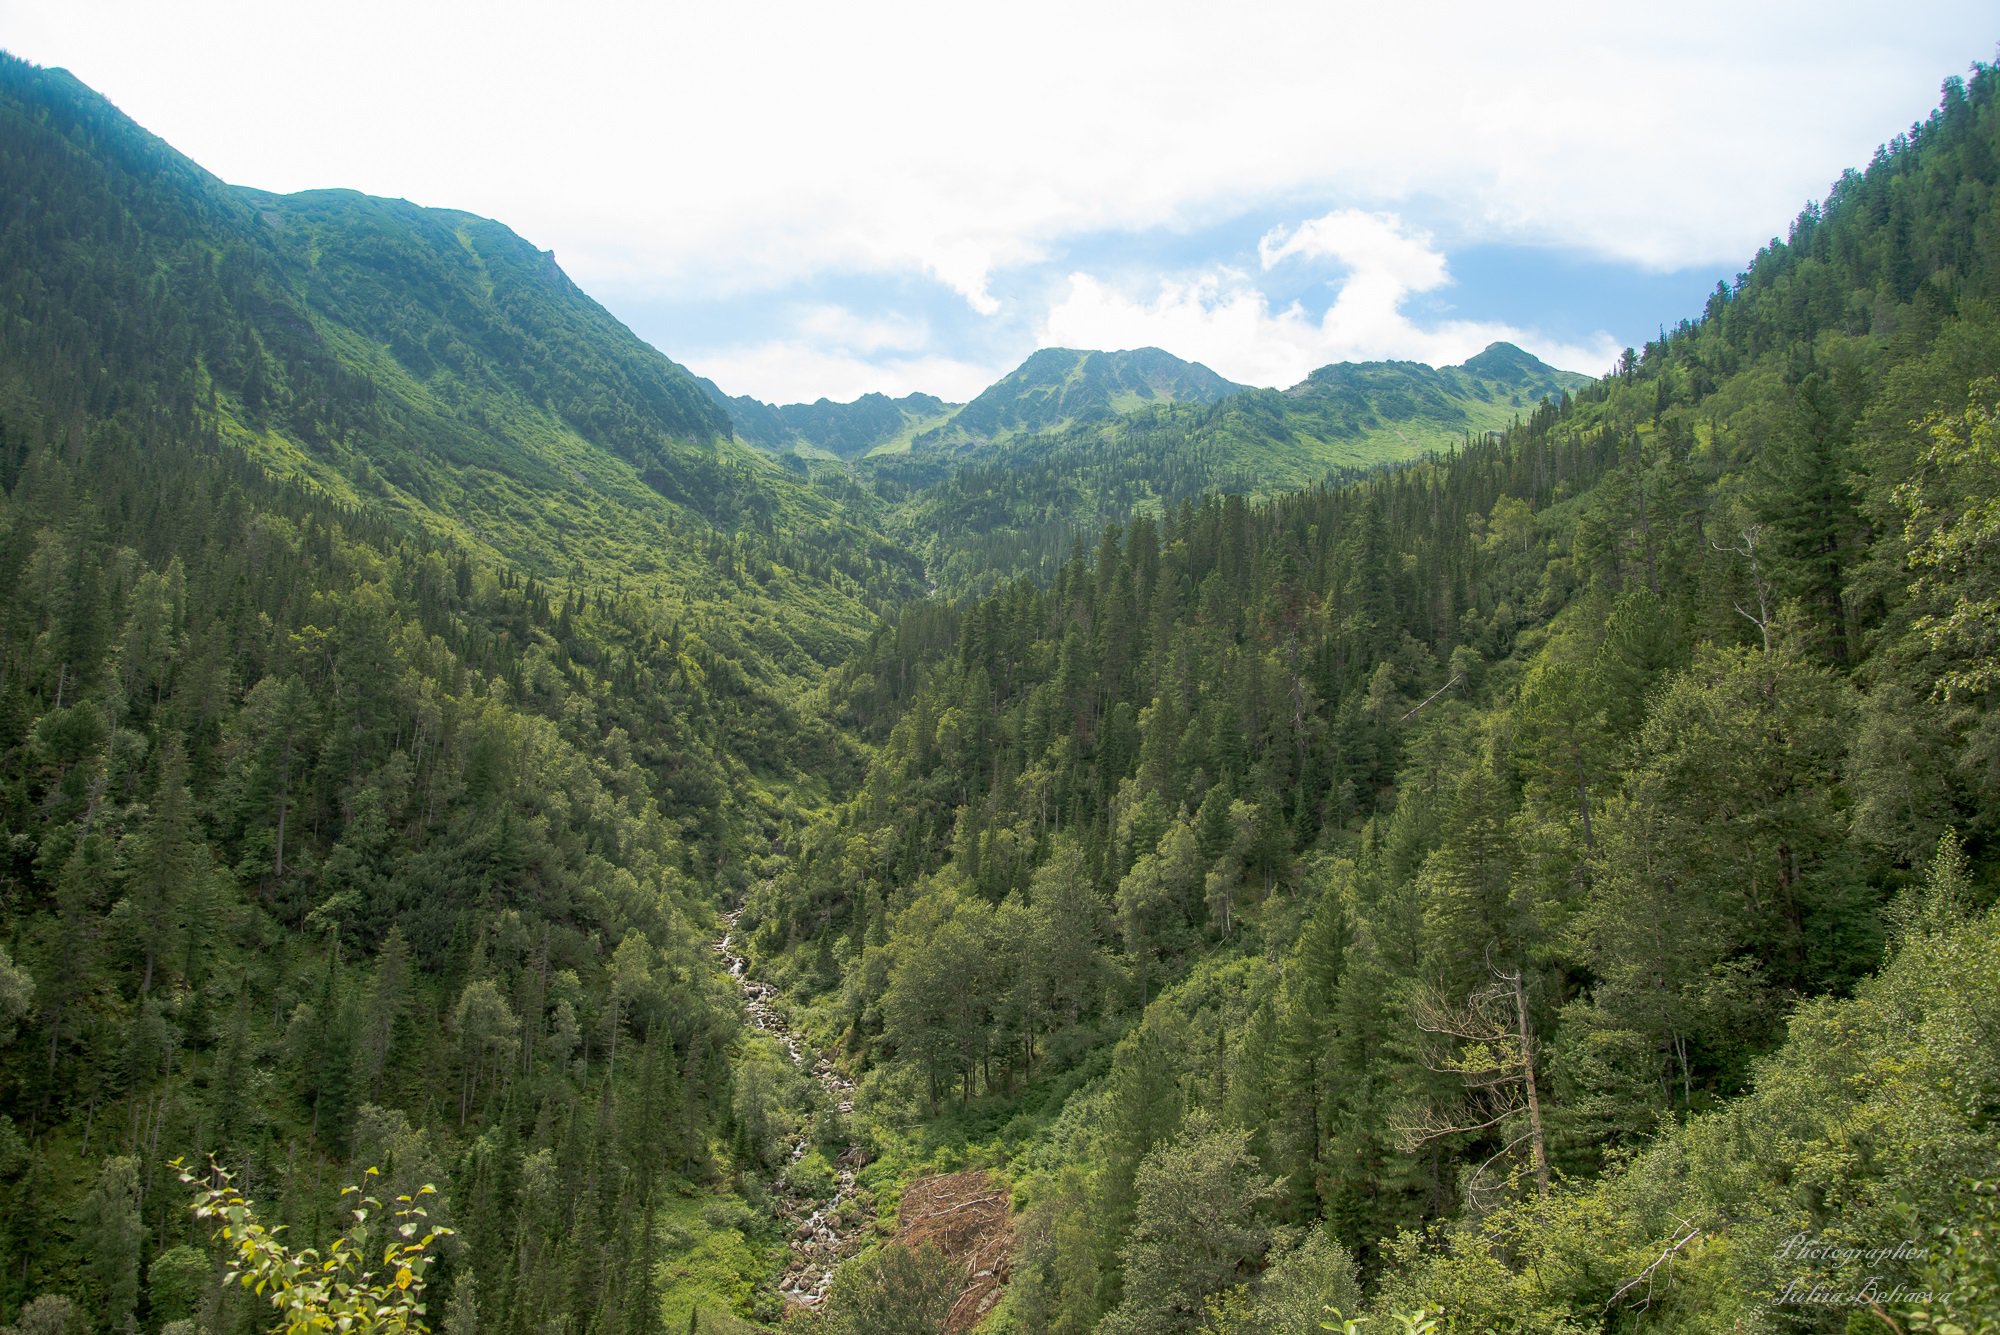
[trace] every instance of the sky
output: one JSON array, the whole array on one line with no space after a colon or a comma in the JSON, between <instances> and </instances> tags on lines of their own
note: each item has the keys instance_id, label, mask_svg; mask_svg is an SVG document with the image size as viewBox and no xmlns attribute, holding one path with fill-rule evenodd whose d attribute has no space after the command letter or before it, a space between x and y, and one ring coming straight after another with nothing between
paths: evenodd
<instances>
[{"instance_id":1,"label":"sky","mask_svg":"<svg viewBox=\"0 0 2000 1335\"><path fill-rule=\"evenodd\" d=\"M70 71L223 180L278 192L339 186L494 217L555 256L577 283L652 345L731 392L779 403L922 391L964 401L1040 347L1163 348L1244 383L1285 387L1330 361L1396 358L1451 365L1504 338L1562 367L1591 373L1700 308L1810 201L1935 106L1941 81L2000 50L1992 0L1618 4L1119 0L881 3L876 0L522 4L499 0L358 0L312 7L259 0L0 0L0 49Z\"/></svg>"}]
</instances>

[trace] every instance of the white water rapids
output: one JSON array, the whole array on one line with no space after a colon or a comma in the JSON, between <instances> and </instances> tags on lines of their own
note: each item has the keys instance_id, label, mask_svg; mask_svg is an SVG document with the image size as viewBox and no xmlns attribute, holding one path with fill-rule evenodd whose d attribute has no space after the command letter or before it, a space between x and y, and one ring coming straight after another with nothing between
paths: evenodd
<instances>
[{"instance_id":1,"label":"white water rapids","mask_svg":"<svg viewBox=\"0 0 2000 1335\"><path fill-rule=\"evenodd\" d=\"M854 1207L855 1174L863 1159L863 1147L851 1143L837 1162L837 1186L832 1198L822 1201L793 1194L781 1176L770 1183L771 1194L778 1203L777 1216L785 1226L792 1259L777 1287L786 1300L813 1307L824 1298L836 1266L857 1248L868 1223ZM725 929L714 948L741 989L751 1026L774 1037L795 1067L809 1070L826 1100L843 1118L853 1114L854 1085L825 1054L804 1052L785 1018L774 1005L775 988L751 978L735 934L741 908L722 915ZM812 1147L802 1132L788 1151L791 1164L802 1160Z\"/></svg>"}]
</instances>

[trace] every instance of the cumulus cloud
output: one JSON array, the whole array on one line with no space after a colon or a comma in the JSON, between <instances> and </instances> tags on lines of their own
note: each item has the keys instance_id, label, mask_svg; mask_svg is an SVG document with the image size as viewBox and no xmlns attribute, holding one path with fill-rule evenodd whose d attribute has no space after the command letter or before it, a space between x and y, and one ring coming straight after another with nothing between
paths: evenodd
<instances>
[{"instance_id":1,"label":"cumulus cloud","mask_svg":"<svg viewBox=\"0 0 2000 1335\"><path fill-rule=\"evenodd\" d=\"M1331 259L1356 271L1382 276L1407 291L1427 291L1449 281L1445 257L1436 247L1429 233L1405 228L1401 218L1389 213L1371 213L1352 208L1334 211L1291 228L1279 226L1260 239L1258 250L1263 269L1268 271L1289 258Z\"/></svg>"},{"instance_id":2,"label":"cumulus cloud","mask_svg":"<svg viewBox=\"0 0 2000 1335\"><path fill-rule=\"evenodd\" d=\"M975 312L988 316L998 314L1001 305L989 291L990 275L996 259L992 249L971 238L959 238L939 243L924 260L924 267L933 276L962 297Z\"/></svg>"},{"instance_id":3,"label":"cumulus cloud","mask_svg":"<svg viewBox=\"0 0 2000 1335\"><path fill-rule=\"evenodd\" d=\"M1319 366L1343 360L1408 359L1441 366L1461 362L1495 341L1513 342L1556 366L1596 373L1608 368L1619 348L1607 332L1582 345L1547 338L1535 331L1500 322L1451 320L1420 323L1404 309L1409 297L1450 283L1446 258L1426 233L1406 228L1394 214L1342 210L1266 234L1258 249L1266 271L1293 259L1330 261L1345 270L1325 311L1316 318L1298 301L1275 310L1266 294L1241 270L1216 268L1189 279L1165 281L1150 296L1123 292L1089 273L1071 273L1065 295L1049 309L1041 330L1043 342L1093 348L1164 347L1241 382L1276 387L1293 385Z\"/></svg>"}]
</instances>

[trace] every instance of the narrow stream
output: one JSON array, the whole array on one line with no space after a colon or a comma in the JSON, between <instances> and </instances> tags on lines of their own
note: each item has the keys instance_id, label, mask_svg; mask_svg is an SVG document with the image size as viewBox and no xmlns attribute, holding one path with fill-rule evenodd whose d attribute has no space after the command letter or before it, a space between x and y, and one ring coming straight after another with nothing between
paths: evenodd
<instances>
[{"instance_id":1,"label":"narrow stream","mask_svg":"<svg viewBox=\"0 0 2000 1335\"><path fill-rule=\"evenodd\" d=\"M793 1194L780 1177L769 1184L772 1197L778 1203L777 1216L785 1226L792 1259L778 1285L780 1294L792 1302L815 1307L825 1295L837 1265L857 1249L867 1222L853 1206L856 1169L862 1164L863 1147L851 1143L836 1162L837 1186L832 1198L823 1201ZM795 1067L809 1069L825 1100L845 1118L853 1113L854 1084L824 1054L804 1052L782 1014L771 1004L777 989L751 978L735 937L740 908L723 914L724 932L714 947L742 991L751 1026L774 1037ZM802 1132L788 1153L792 1164L804 1158L812 1147Z\"/></svg>"}]
</instances>

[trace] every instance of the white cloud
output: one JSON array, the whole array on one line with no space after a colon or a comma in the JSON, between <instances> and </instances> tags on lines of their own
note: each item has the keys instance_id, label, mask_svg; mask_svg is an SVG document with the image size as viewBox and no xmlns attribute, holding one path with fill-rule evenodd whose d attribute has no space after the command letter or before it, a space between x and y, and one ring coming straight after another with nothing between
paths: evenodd
<instances>
[{"instance_id":1,"label":"white cloud","mask_svg":"<svg viewBox=\"0 0 2000 1335\"><path fill-rule=\"evenodd\" d=\"M349 0L337 14L252 0L0 0L0 30L16 55L69 67L166 140L228 180L280 191L339 185L497 217L557 256L584 288L612 302L659 307L781 293L832 274L930 278L1003 333L1032 325L1023 267L1058 260L1076 238L1181 231L1342 206L1264 242L1264 266L1335 260L1353 271L1326 320L1270 307L1248 278L1221 271L1140 294L1074 281L1044 326L1104 333L1075 343L1155 342L1239 376L1273 382L1338 355L1446 357L1503 326L1412 325L1401 303L1448 280L1436 242L1382 225L1385 212L1424 217L1451 244L1529 244L1649 267L1738 266L1840 173L1933 106L1939 78L1993 52L1991 1L1685 0L1672 11L1588 0L1382 5L1246 0L1225 14L1204 0L1157 0L1142 8L1045 0L941 6L930 0L788 0L699 6L623 0L412 5L403 0ZM709 364L770 369L754 392L804 397L904 384L903 370L937 364L936 392L962 393L970 364L890 329L869 337L803 323ZM1507 330L1550 359L1600 365L1598 345L1565 350ZM701 336L675 333L665 350L684 361ZM835 377L821 384L789 369L810 364Z\"/></svg>"},{"instance_id":2,"label":"white cloud","mask_svg":"<svg viewBox=\"0 0 2000 1335\"><path fill-rule=\"evenodd\" d=\"M1740 262L1840 172L1931 105L1938 78L1992 52L1990 0L1947 0L1916 8L1889 0L1687 0L1664 22L1654 9L1572 0L1534 5L1334 5L1315 0L1246 0L1225 17L1210 4L1167 0L1143 8L1015 0L1004 6L939 6L929 0L686 6L584 0L566 7L493 0L469 23L463 6L351 0L338 17L247 0L0 1L11 48L34 60L69 64L161 135L229 179L276 189L344 185L498 216L559 255L585 285L648 283L659 293L709 297L838 270L930 274L983 313L998 311L988 278L1085 232L1193 225L1305 198L1382 208L1439 200L1454 233L1553 244L1657 266Z\"/></svg>"},{"instance_id":3,"label":"white cloud","mask_svg":"<svg viewBox=\"0 0 2000 1335\"><path fill-rule=\"evenodd\" d=\"M820 304L805 307L797 312L794 322L797 331L819 345L836 347L858 354L872 354L886 351L908 353L925 349L932 342L928 322L898 314L864 315L840 305Z\"/></svg>"},{"instance_id":4,"label":"white cloud","mask_svg":"<svg viewBox=\"0 0 2000 1335\"><path fill-rule=\"evenodd\" d=\"M959 239L942 243L923 261L926 270L963 298L972 309L981 315L992 316L1000 311L1000 303L991 295L989 284L994 258L991 249L972 239Z\"/></svg>"},{"instance_id":5,"label":"white cloud","mask_svg":"<svg viewBox=\"0 0 2000 1335\"><path fill-rule=\"evenodd\" d=\"M1406 229L1395 216L1347 210L1269 233L1259 248L1266 270L1293 257L1332 259L1347 270L1324 314L1316 319L1298 302L1274 310L1265 294L1241 270L1215 269L1188 280L1163 282L1150 298L1122 292L1086 272L1071 274L1066 295L1050 309L1041 331L1044 343L1097 348L1164 347L1240 382L1277 387L1291 386L1322 365L1344 360L1407 359L1440 366L1459 363L1495 341L1513 342L1556 366L1596 373L1608 368L1619 347L1608 333L1580 346L1501 322L1451 320L1419 325L1403 308L1408 297L1449 283L1446 260L1428 235Z\"/></svg>"},{"instance_id":6,"label":"white cloud","mask_svg":"<svg viewBox=\"0 0 2000 1335\"><path fill-rule=\"evenodd\" d=\"M1427 291L1449 282L1445 259L1428 233L1404 229L1401 219L1392 214L1343 209L1307 221L1294 228L1277 227L1259 240L1259 256L1265 271L1294 257L1331 259L1354 270L1388 277L1406 291Z\"/></svg>"},{"instance_id":7,"label":"white cloud","mask_svg":"<svg viewBox=\"0 0 2000 1335\"><path fill-rule=\"evenodd\" d=\"M696 352L682 361L730 394L748 394L774 404L809 402L824 396L843 403L871 391L895 396L922 391L956 401L968 400L1007 368L976 364L936 352L927 323L901 315L866 316L838 304L817 304L794 310L788 331L779 336Z\"/></svg>"}]
</instances>

